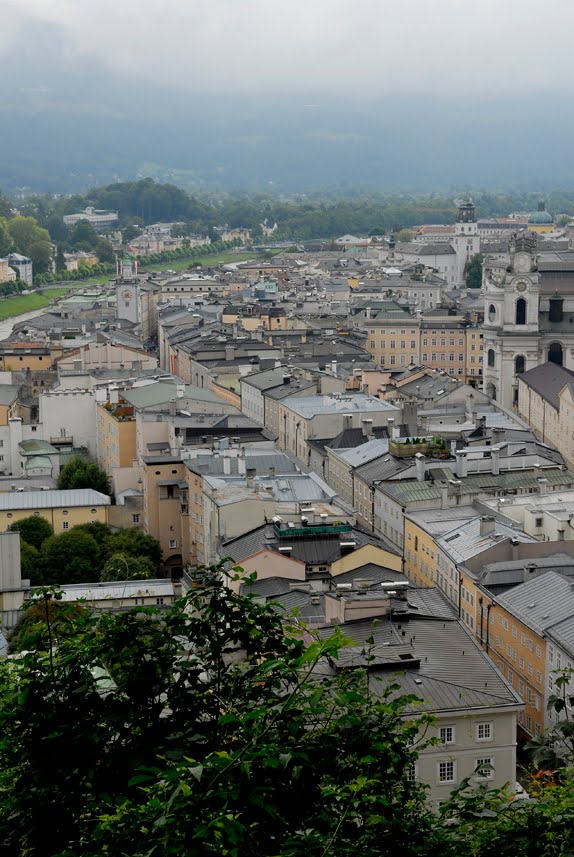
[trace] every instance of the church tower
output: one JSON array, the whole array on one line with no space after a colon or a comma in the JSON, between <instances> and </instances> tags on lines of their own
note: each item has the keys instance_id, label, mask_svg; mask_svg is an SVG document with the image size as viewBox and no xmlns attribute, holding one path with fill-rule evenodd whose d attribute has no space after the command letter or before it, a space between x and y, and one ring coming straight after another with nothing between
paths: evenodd
<instances>
[{"instance_id":1,"label":"church tower","mask_svg":"<svg viewBox=\"0 0 574 857\"><path fill-rule=\"evenodd\" d=\"M131 259L126 258L120 262L120 267L119 271L120 275L116 281L116 317L119 321L124 319L137 325L140 321L139 283Z\"/></svg>"},{"instance_id":2,"label":"church tower","mask_svg":"<svg viewBox=\"0 0 574 857\"><path fill-rule=\"evenodd\" d=\"M466 266L476 254L480 252L480 237L478 233L478 224L476 218L475 207L471 200L467 199L459 205L458 214L458 220L455 226L455 235L452 242L457 258L457 283L461 284L465 282L464 272Z\"/></svg>"},{"instance_id":3,"label":"church tower","mask_svg":"<svg viewBox=\"0 0 574 857\"><path fill-rule=\"evenodd\" d=\"M540 363L539 320L540 286L536 250L536 238L528 233L514 234L509 243L508 259L485 262L483 274L483 291L485 301L483 355L483 391L509 409L517 402L517 375Z\"/></svg>"}]
</instances>

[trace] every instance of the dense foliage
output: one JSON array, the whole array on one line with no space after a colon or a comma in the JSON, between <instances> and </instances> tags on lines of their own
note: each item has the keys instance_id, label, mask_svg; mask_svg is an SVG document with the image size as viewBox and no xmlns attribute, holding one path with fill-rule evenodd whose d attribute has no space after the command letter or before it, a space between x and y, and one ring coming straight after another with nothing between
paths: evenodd
<instances>
[{"instance_id":1,"label":"dense foliage","mask_svg":"<svg viewBox=\"0 0 574 857\"><path fill-rule=\"evenodd\" d=\"M99 468L97 464L90 462L81 456L73 456L62 468L59 474L58 481L58 488L63 490L68 489L91 489L109 495L111 494L110 482L106 473Z\"/></svg>"},{"instance_id":2,"label":"dense foliage","mask_svg":"<svg viewBox=\"0 0 574 857\"><path fill-rule=\"evenodd\" d=\"M409 775L417 753L423 750L424 715L415 722L405 715L405 706L417 703L413 697L400 697L390 675L383 673L381 683L367 683L363 670L332 670L344 641L336 631L324 641L305 640L300 627L272 607L229 591L220 568L211 568L190 595L165 612L151 607L98 615L60 602L58 591L44 590L28 608L19 632L23 657L0 664L0 839L5 857L170 857L214 855L233 857L312 857L369 855L516 857L570 854L574 843L574 793L568 772L559 782L544 775L532 783L532 799L517 801L504 791L492 791L463 782L436 816L425 805L423 787Z\"/></svg>"},{"instance_id":3,"label":"dense foliage","mask_svg":"<svg viewBox=\"0 0 574 857\"><path fill-rule=\"evenodd\" d=\"M97 522L80 524L55 536L49 523L41 517L31 516L12 525L11 529L21 531L21 563L22 577L31 581L32 586L69 584L116 580L153 578L157 576L162 557L161 546L156 539L135 529L123 529L112 533L105 524Z\"/></svg>"}]
</instances>

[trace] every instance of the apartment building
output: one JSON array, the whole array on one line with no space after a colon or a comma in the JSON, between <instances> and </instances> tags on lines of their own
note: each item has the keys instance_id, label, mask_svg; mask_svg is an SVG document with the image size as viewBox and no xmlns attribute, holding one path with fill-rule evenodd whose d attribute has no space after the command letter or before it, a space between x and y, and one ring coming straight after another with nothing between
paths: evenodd
<instances>
[{"instance_id":1,"label":"apartment building","mask_svg":"<svg viewBox=\"0 0 574 857\"><path fill-rule=\"evenodd\" d=\"M568 467L574 467L574 371L551 362L547 362L528 370L517 376L518 386L517 412L531 427L534 432L542 441L556 447L564 457Z\"/></svg>"},{"instance_id":2,"label":"apartment building","mask_svg":"<svg viewBox=\"0 0 574 857\"><path fill-rule=\"evenodd\" d=\"M279 403L279 429L278 446L293 453L303 462L308 463L310 456L310 449L306 441L311 440L334 438L344 428L361 427L365 420L370 427L388 426L390 422L401 415L398 408L386 402L363 393L334 394L328 395L314 396L288 397Z\"/></svg>"}]
</instances>

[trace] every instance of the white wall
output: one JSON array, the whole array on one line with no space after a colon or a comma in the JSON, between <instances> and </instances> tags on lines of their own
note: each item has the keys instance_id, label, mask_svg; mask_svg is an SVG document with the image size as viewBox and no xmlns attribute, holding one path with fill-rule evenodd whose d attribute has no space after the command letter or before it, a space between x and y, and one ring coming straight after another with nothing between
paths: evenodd
<instances>
[{"instance_id":1,"label":"white wall","mask_svg":"<svg viewBox=\"0 0 574 857\"><path fill-rule=\"evenodd\" d=\"M39 420L41 424L41 438L49 442L51 437L57 437L61 435L61 429L65 429L67 435L73 437L74 447L86 446L90 455L95 458L97 450L96 425L96 400L94 390L58 390L45 393L39 396Z\"/></svg>"}]
</instances>

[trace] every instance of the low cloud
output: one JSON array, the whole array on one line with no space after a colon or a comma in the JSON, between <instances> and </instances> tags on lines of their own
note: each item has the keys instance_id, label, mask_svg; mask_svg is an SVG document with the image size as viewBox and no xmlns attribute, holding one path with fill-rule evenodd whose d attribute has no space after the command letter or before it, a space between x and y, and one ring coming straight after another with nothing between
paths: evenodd
<instances>
[{"instance_id":1,"label":"low cloud","mask_svg":"<svg viewBox=\"0 0 574 857\"><path fill-rule=\"evenodd\" d=\"M262 92L367 96L413 94L486 96L560 91L571 92L574 87L574 65L571 38L574 27L574 4L569 0L483 0L478 4L465 0L412 0L408 3L384 0L165 0L31 0L0 0L1 21L0 54L24 43L28 32L45 30L50 39L57 38L64 54L99 62L113 70L147 81L176 84L193 92L256 94ZM524 122L535 121L535 102L532 115Z\"/></svg>"}]
</instances>

